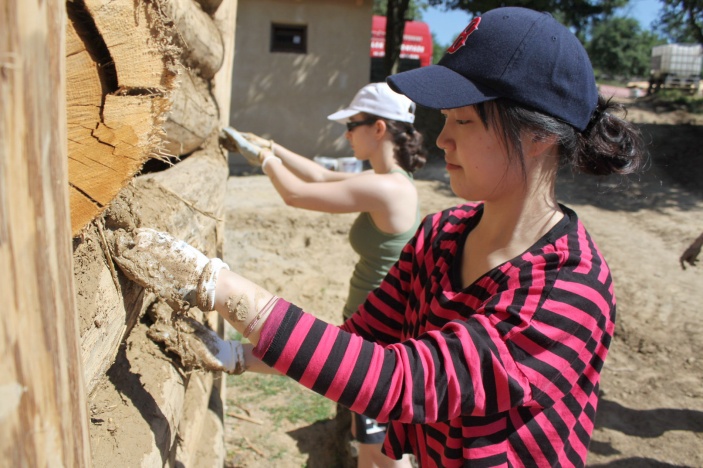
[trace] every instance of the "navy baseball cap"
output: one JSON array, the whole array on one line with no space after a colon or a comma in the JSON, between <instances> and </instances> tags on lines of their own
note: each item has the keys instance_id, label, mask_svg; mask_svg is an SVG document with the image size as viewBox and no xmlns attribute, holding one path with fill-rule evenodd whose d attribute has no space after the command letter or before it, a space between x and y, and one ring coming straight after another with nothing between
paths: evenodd
<instances>
[{"instance_id":1,"label":"navy baseball cap","mask_svg":"<svg viewBox=\"0 0 703 468\"><path fill-rule=\"evenodd\" d=\"M449 109L472 105L499 98L506 98L525 106L557 118L580 130L587 127L598 101L598 91L591 63L585 50L574 34L548 14L520 7L505 7L492 10L474 18L448 49L438 64L399 73L386 78L391 88L423 106L438 109Z\"/></svg>"}]
</instances>

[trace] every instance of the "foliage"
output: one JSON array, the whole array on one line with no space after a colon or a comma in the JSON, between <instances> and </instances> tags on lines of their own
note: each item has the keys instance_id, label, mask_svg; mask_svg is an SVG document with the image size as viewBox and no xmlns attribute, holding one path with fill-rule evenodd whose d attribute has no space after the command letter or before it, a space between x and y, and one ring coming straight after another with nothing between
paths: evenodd
<instances>
[{"instance_id":1,"label":"foliage","mask_svg":"<svg viewBox=\"0 0 703 468\"><path fill-rule=\"evenodd\" d=\"M652 103L650 104L671 109L682 110L694 114L703 114L703 97L699 95L692 95L676 89L663 89L654 94L646 98Z\"/></svg>"},{"instance_id":2,"label":"foliage","mask_svg":"<svg viewBox=\"0 0 703 468\"><path fill-rule=\"evenodd\" d=\"M444 54L446 50L451 44L444 45L439 43L434 33L432 33L433 51L432 63L435 64L441 59Z\"/></svg>"},{"instance_id":3,"label":"foliage","mask_svg":"<svg viewBox=\"0 0 703 468\"><path fill-rule=\"evenodd\" d=\"M660 19L655 23L655 29L674 43L696 43L703 44L703 0L661 0L662 6Z\"/></svg>"},{"instance_id":4,"label":"foliage","mask_svg":"<svg viewBox=\"0 0 703 468\"><path fill-rule=\"evenodd\" d=\"M600 1L582 0L520 0L509 4L513 6L519 6L549 12L558 20L573 29L579 38L583 38L591 25L595 20L611 15L616 9L627 5L628 0L604 0ZM464 10L470 13L478 14L507 5L501 0L428 0L428 4L432 6L443 6L446 10L457 9Z\"/></svg>"},{"instance_id":5,"label":"foliage","mask_svg":"<svg viewBox=\"0 0 703 468\"><path fill-rule=\"evenodd\" d=\"M607 72L610 76L623 76L627 77L640 76L648 76L650 67L652 47L664 42L651 32L642 30L637 20L632 18L616 17L611 17L604 20L599 21L594 24L591 31L591 38L586 47L594 69Z\"/></svg>"},{"instance_id":6,"label":"foliage","mask_svg":"<svg viewBox=\"0 0 703 468\"><path fill-rule=\"evenodd\" d=\"M421 11L427 7L427 2L419 0L410 0L407 10L404 16L405 20L418 20L421 16ZM388 0L374 0L372 8L373 15L386 16L387 10Z\"/></svg>"}]
</instances>

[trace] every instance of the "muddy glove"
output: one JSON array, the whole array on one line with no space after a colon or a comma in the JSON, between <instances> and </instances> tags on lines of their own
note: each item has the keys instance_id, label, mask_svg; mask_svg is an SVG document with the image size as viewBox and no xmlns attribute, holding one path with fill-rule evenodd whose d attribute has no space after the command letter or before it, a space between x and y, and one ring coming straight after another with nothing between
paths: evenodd
<instances>
[{"instance_id":1,"label":"muddy glove","mask_svg":"<svg viewBox=\"0 0 703 468\"><path fill-rule=\"evenodd\" d=\"M246 369L244 354L244 350L240 341L232 340L225 340L219 337L216 332L201 325L200 329L196 329L195 334L203 345L209 356L203 353L201 356L208 369L213 370L220 370L232 374L242 374Z\"/></svg>"},{"instance_id":2,"label":"muddy glove","mask_svg":"<svg viewBox=\"0 0 703 468\"><path fill-rule=\"evenodd\" d=\"M274 140L265 139L253 133L243 132L240 134L245 137L248 141L261 148L265 148L273 151Z\"/></svg>"},{"instance_id":3,"label":"muddy glove","mask_svg":"<svg viewBox=\"0 0 703 468\"><path fill-rule=\"evenodd\" d=\"M121 229L111 234L113 259L129 279L163 297L173 309L187 308L186 304L190 306L196 306L204 311L214 310L215 296L215 288L218 276L222 268L230 268L218 258L210 259L196 249L185 242L174 238L166 233L147 228L140 228L128 233Z\"/></svg>"},{"instance_id":4,"label":"muddy glove","mask_svg":"<svg viewBox=\"0 0 703 468\"><path fill-rule=\"evenodd\" d=\"M241 342L233 340L223 340L219 335L196 320L189 317L184 317L173 322L159 321L150 327L146 334L154 341L163 344L167 350L176 354L180 357L181 363L186 369L198 368L216 372L224 371L230 374L242 374L246 369L244 352Z\"/></svg>"},{"instance_id":5,"label":"muddy glove","mask_svg":"<svg viewBox=\"0 0 703 468\"><path fill-rule=\"evenodd\" d=\"M247 140L242 134L231 127L225 127L220 132L220 144L228 150L232 152L237 152L243 155L250 165L255 166L261 166L261 147Z\"/></svg>"}]
</instances>

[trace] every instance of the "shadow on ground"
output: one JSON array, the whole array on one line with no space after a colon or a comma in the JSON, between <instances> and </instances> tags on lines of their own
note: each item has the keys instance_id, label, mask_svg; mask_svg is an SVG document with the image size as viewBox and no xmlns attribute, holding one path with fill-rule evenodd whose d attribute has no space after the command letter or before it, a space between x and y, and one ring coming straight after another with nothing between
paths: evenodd
<instances>
[{"instance_id":1,"label":"shadow on ground","mask_svg":"<svg viewBox=\"0 0 703 468\"><path fill-rule=\"evenodd\" d=\"M703 412L689 409L663 408L640 410L629 408L608 399L603 398L599 401L596 428L613 430L630 436L649 439L655 439L668 431L685 431L697 433L703 432ZM588 466L592 468L628 468L632 467L653 468L679 468L686 467L690 465L674 465L647 458L638 457L617 460L607 463ZM596 441L592 441L588 452L606 456L618 455L618 451L608 443Z\"/></svg>"}]
</instances>

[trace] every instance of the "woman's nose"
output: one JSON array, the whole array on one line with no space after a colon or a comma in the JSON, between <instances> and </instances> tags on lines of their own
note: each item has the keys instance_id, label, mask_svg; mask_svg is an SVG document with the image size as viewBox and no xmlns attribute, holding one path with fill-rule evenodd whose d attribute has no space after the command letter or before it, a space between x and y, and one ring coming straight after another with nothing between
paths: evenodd
<instances>
[{"instance_id":1,"label":"woman's nose","mask_svg":"<svg viewBox=\"0 0 703 468\"><path fill-rule=\"evenodd\" d=\"M439 134L436 139L436 146L440 149L445 151L447 150L449 145L450 145L450 140L447 136L444 127L441 132Z\"/></svg>"}]
</instances>

